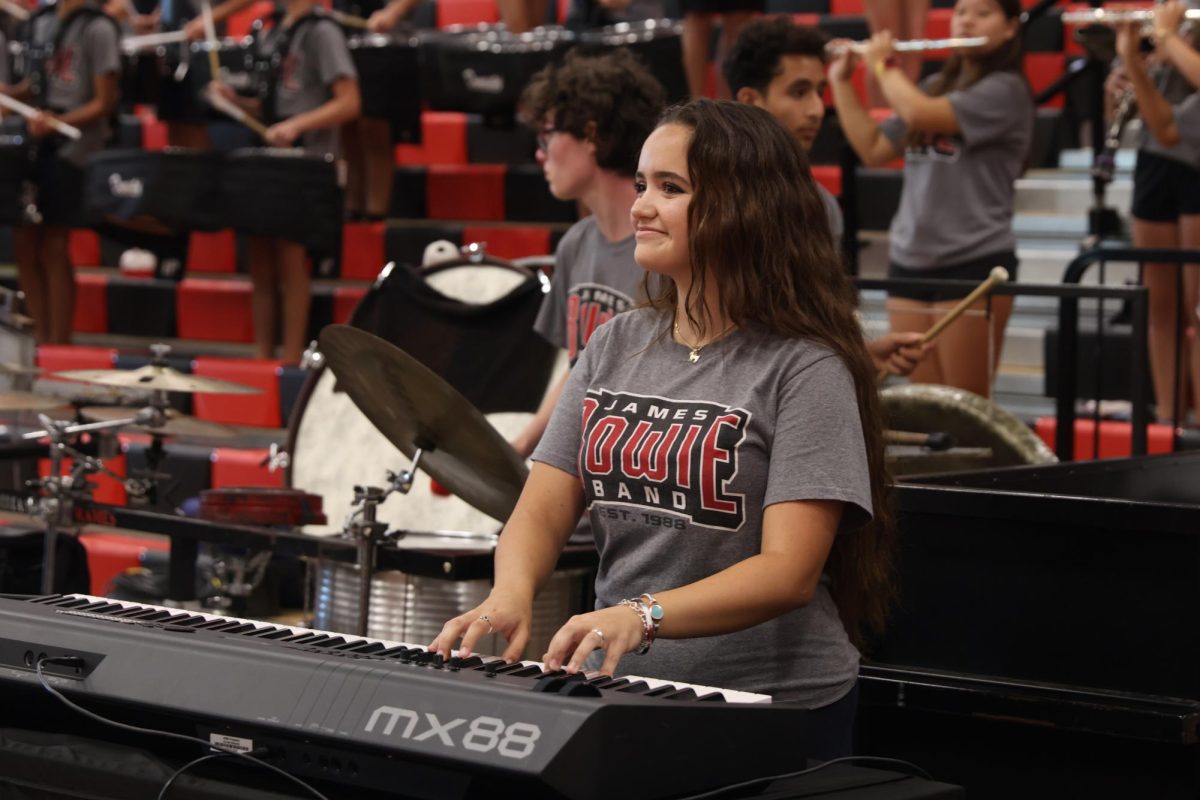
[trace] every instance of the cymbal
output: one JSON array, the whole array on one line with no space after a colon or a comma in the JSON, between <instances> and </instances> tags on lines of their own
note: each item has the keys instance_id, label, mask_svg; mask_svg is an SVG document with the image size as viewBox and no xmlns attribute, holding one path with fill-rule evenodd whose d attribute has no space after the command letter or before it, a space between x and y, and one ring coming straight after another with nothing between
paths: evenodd
<instances>
[{"instance_id":1,"label":"cymbal","mask_svg":"<svg viewBox=\"0 0 1200 800\"><path fill-rule=\"evenodd\" d=\"M68 404L59 398L24 392L7 392L0 394L0 411L42 411L62 407Z\"/></svg>"},{"instance_id":2,"label":"cymbal","mask_svg":"<svg viewBox=\"0 0 1200 800\"><path fill-rule=\"evenodd\" d=\"M168 366L150 364L133 370L75 370L55 373L56 376L84 382L118 387L189 393L253 394L261 393L260 389L222 380L183 373Z\"/></svg>"},{"instance_id":3,"label":"cymbal","mask_svg":"<svg viewBox=\"0 0 1200 800\"><path fill-rule=\"evenodd\" d=\"M320 334L320 349L337 379L337 388L346 392L366 418L395 446L411 459L419 447L423 451L419 468L470 505L501 521L510 516L528 474L528 468L508 443L465 398L432 371L395 346L367 332L344 325L328 325Z\"/></svg>"},{"instance_id":4,"label":"cymbal","mask_svg":"<svg viewBox=\"0 0 1200 800\"><path fill-rule=\"evenodd\" d=\"M128 429L138 432L171 436L206 437L215 438L232 438L237 435L235 430L225 425L188 416L174 409L165 409L166 420L164 425L157 427L141 424L131 424ZM88 421L103 422L136 417L144 408L112 406L97 406L80 408L80 414Z\"/></svg>"},{"instance_id":5,"label":"cymbal","mask_svg":"<svg viewBox=\"0 0 1200 800\"><path fill-rule=\"evenodd\" d=\"M0 375L19 376L36 376L41 374L42 370L37 367L18 364L10 362L4 362L0 361Z\"/></svg>"}]
</instances>

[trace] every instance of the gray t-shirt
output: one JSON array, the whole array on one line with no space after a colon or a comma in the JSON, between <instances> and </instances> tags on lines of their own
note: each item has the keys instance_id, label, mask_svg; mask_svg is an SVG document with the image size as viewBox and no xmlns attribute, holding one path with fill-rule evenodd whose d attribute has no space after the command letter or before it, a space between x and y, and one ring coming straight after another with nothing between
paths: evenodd
<instances>
[{"instance_id":1,"label":"gray t-shirt","mask_svg":"<svg viewBox=\"0 0 1200 800\"><path fill-rule=\"evenodd\" d=\"M55 51L47 59L45 69L45 90L40 102L42 106L57 113L69 111L89 102L95 97L94 82L98 77L119 72L120 64L117 27L110 18L93 14L77 14L67 18L67 27ZM60 156L81 167L89 156L103 148L111 134L110 119L102 117L82 127L80 140L65 141L59 151ZM36 47L51 47L63 21L56 12L35 16L30 41Z\"/></svg>"},{"instance_id":2,"label":"gray t-shirt","mask_svg":"<svg viewBox=\"0 0 1200 800\"><path fill-rule=\"evenodd\" d=\"M632 235L616 242L609 241L601 232L593 215L575 223L562 238L555 252L555 268L550 291L543 302L533 328L552 344L566 350L571 364L575 363L595 330L617 314L627 311L645 300L641 286L644 273L634 260L635 239Z\"/></svg>"},{"instance_id":3,"label":"gray t-shirt","mask_svg":"<svg viewBox=\"0 0 1200 800\"><path fill-rule=\"evenodd\" d=\"M331 20L325 18L294 23L304 25L290 37L289 51L281 61L276 78L276 112L282 120L314 109L333 99L333 83L340 78L357 79L357 72L341 29ZM332 127L306 132L297 143L309 154L338 157L338 128ZM267 33L260 51L268 58L283 46L286 34L280 25Z\"/></svg>"},{"instance_id":4,"label":"gray t-shirt","mask_svg":"<svg viewBox=\"0 0 1200 800\"><path fill-rule=\"evenodd\" d=\"M911 269L926 269L951 265L1016 248L1012 224L1016 180L1023 171L1033 136L1034 108L1031 93L1023 77L1014 71L993 72L967 88L946 93L959 125L960 134L928 136L920 147L909 148L905 154L904 183L900 204L890 228L890 257L895 264ZM906 147L907 125L896 115L882 123L882 132L898 150Z\"/></svg>"},{"instance_id":5,"label":"gray t-shirt","mask_svg":"<svg viewBox=\"0 0 1200 800\"><path fill-rule=\"evenodd\" d=\"M1183 121L1178 115L1183 103L1195 95L1195 90L1171 64L1165 64L1155 70L1155 85L1167 102L1176 107L1176 118L1182 139L1176 145L1168 146L1159 141L1150 130L1148 125L1142 124L1138 140L1139 149L1195 167L1200 167L1200 142L1194 132L1184 127Z\"/></svg>"},{"instance_id":6,"label":"gray t-shirt","mask_svg":"<svg viewBox=\"0 0 1200 800\"><path fill-rule=\"evenodd\" d=\"M763 510L773 503L819 499L845 502L840 535L850 535L868 519L871 506L867 458L852 380L843 363L826 348L804 341L737 330L704 348L697 364L669 335L669 318L650 308L641 308L621 315L597 331L574 369L533 459L580 477L600 559L596 584L598 607L695 582L760 553ZM856 680L859 656L848 638L824 583L810 604L752 628L718 637L658 640L646 656L625 656L618 672L770 694L776 699L818 708L842 697Z\"/></svg>"},{"instance_id":7,"label":"gray t-shirt","mask_svg":"<svg viewBox=\"0 0 1200 800\"><path fill-rule=\"evenodd\" d=\"M844 218L837 197L822 185L817 183L817 188L826 210L829 220L831 230L835 244L839 243L844 233Z\"/></svg>"},{"instance_id":8,"label":"gray t-shirt","mask_svg":"<svg viewBox=\"0 0 1200 800\"><path fill-rule=\"evenodd\" d=\"M1177 128L1181 137L1181 146L1192 148L1198 155L1196 161L1192 162L1193 166L1200 167L1200 91L1192 93L1185 99L1174 107L1175 120Z\"/></svg>"}]
</instances>

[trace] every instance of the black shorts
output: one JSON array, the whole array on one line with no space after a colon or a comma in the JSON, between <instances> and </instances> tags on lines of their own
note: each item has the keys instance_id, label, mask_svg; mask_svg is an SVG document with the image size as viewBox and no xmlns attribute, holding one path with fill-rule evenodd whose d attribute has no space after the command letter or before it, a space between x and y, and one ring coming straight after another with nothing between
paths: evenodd
<instances>
[{"instance_id":1,"label":"black shorts","mask_svg":"<svg viewBox=\"0 0 1200 800\"><path fill-rule=\"evenodd\" d=\"M202 98L201 93L209 82L210 71L206 58L192 58L183 80L176 81L173 74L162 77L158 90L159 94L156 115L160 121L173 123L207 123L210 118L210 107Z\"/></svg>"},{"instance_id":2,"label":"black shorts","mask_svg":"<svg viewBox=\"0 0 1200 800\"><path fill-rule=\"evenodd\" d=\"M762 13L766 11L766 0L680 0L680 10L682 15L690 14L706 14L719 15L723 13L735 13L739 12Z\"/></svg>"},{"instance_id":3,"label":"black shorts","mask_svg":"<svg viewBox=\"0 0 1200 800\"><path fill-rule=\"evenodd\" d=\"M1139 149L1135 171L1132 216L1138 219L1151 222L1176 222L1181 215L1200 215L1200 169L1176 160Z\"/></svg>"},{"instance_id":4,"label":"black shorts","mask_svg":"<svg viewBox=\"0 0 1200 800\"><path fill-rule=\"evenodd\" d=\"M1004 251L957 264L929 269L910 269L894 263L889 263L888 278L969 281L978 284L987 279L992 269L997 266L1004 267L1008 272L1010 281L1016 281L1019 262L1014 251ZM926 302L940 302L960 299L967 296L973 287L961 288L897 288L888 289L889 296Z\"/></svg>"},{"instance_id":5,"label":"black shorts","mask_svg":"<svg viewBox=\"0 0 1200 800\"><path fill-rule=\"evenodd\" d=\"M68 227L86 227L88 223L84 214L85 170L58 156L52 147L42 146L34 162L33 177L37 187L36 205L41 215L43 224Z\"/></svg>"}]
</instances>

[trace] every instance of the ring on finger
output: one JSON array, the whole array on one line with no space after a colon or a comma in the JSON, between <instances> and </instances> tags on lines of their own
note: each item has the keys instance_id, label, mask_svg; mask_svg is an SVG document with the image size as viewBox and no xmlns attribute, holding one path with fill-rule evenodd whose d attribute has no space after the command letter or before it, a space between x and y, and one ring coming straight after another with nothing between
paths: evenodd
<instances>
[{"instance_id":1,"label":"ring on finger","mask_svg":"<svg viewBox=\"0 0 1200 800\"><path fill-rule=\"evenodd\" d=\"M494 633L495 629L493 624L490 619L489 615L485 614L479 617L478 620L487 624L489 628L488 635Z\"/></svg>"},{"instance_id":2,"label":"ring on finger","mask_svg":"<svg viewBox=\"0 0 1200 800\"><path fill-rule=\"evenodd\" d=\"M605 643L605 636L603 630L596 628L591 631L600 641L600 647L603 648Z\"/></svg>"}]
</instances>

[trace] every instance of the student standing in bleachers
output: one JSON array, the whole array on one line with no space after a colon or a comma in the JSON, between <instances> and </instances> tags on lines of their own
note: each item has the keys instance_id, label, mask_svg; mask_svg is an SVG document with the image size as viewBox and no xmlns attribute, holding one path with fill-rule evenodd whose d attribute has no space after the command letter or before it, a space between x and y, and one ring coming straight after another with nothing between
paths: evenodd
<instances>
[{"instance_id":1,"label":"student standing in bleachers","mask_svg":"<svg viewBox=\"0 0 1200 800\"><path fill-rule=\"evenodd\" d=\"M83 203L84 166L89 156L103 148L112 134L111 118L118 102L119 57L117 24L90 0L61 0L54 9L31 19L28 44L31 49L45 49L47 55L34 77L13 88L12 95L29 99L41 112L26 123L34 152L33 180L36 186L36 216L14 230L14 248L19 280L39 343L68 343L73 323L75 284L68 248L70 228L84 226ZM82 135L77 141L66 138L53 127L52 119L77 127Z\"/></svg>"},{"instance_id":2,"label":"student standing in bleachers","mask_svg":"<svg viewBox=\"0 0 1200 800\"><path fill-rule=\"evenodd\" d=\"M1171 3L1156 12L1157 63L1149 69L1140 53L1142 28L1122 30L1117 38L1121 64L1111 72L1107 89L1116 96L1134 90L1143 125L1138 144L1132 213L1132 233L1135 246L1158 248L1200 248L1200 142L1196 138L1198 96L1186 72L1195 53L1191 38L1180 35L1184 4ZM1190 374L1194 407L1200 407L1200 348L1194 344L1197 325L1196 307L1200 297L1200 265L1185 266L1181 283L1178 264L1150 263L1143 265L1143 282L1149 293L1149 354L1158 420L1166 422L1174 420L1176 407L1186 417L1186 379L1176 384L1176 361L1182 349L1179 376ZM1182 318L1182 334L1176 326Z\"/></svg>"},{"instance_id":3,"label":"student standing in bleachers","mask_svg":"<svg viewBox=\"0 0 1200 800\"><path fill-rule=\"evenodd\" d=\"M755 16L765 11L765 0L680 0L683 19L682 45L684 69L687 79L690 97L697 98L704 96L707 82L714 21L719 17L721 21L721 31L716 54L717 76L716 97L728 100L731 95L722 73L721 64L741 28Z\"/></svg>"},{"instance_id":4,"label":"student standing in bleachers","mask_svg":"<svg viewBox=\"0 0 1200 800\"><path fill-rule=\"evenodd\" d=\"M643 273L634 260L634 226L629 212L636 197L633 179L639 152L665 103L665 92L652 75L625 49L600 56L569 54L560 65L551 65L535 75L523 93L520 106L538 135L538 157L551 193L557 199L582 201L593 213L571 226L556 248L553 281L534 328L554 345L565 350L573 365L597 327L646 299L641 289ZM550 389L531 424L512 442L519 455L528 456L541 438L567 376Z\"/></svg>"},{"instance_id":5,"label":"student standing in bleachers","mask_svg":"<svg viewBox=\"0 0 1200 800\"><path fill-rule=\"evenodd\" d=\"M823 99L826 88L827 38L815 27L797 25L784 15L752 21L742 29L724 64L725 77L736 101L760 107L770 113L793 135L805 156L809 154L819 133L826 110ZM877 367L901 376L910 374L929 348L919 345L920 333L909 332L890 332L868 344L868 349ZM835 243L843 236L843 215L837 198L821 184L814 182L823 202Z\"/></svg>"},{"instance_id":6,"label":"student standing in bleachers","mask_svg":"<svg viewBox=\"0 0 1200 800\"><path fill-rule=\"evenodd\" d=\"M267 143L276 147L300 147L310 155L337 159L340 150L338 138L339 127L359 116L361 105L357 74L340 27L316 7L314 0L287 0L273 27L266 34L260 50L264 55L279 54L265 101L261 104L238 97L226 85L214 85L213 90L253 111L262 112L270 125L266 135ZM274 351L276 324L282 310L283 334L282 360L298 364L306 343L311 286L311 278L304 245L285 239L255 236L249 242L249 264L253 287L254 333L258 358L272 358Z\"/></svg>"},{"instance_id":7,"label":"student standing in bleachers","mask_svg":"<svg viewBox=\"0 0 1200 800\"><path fill-rule=\"evenodd\" d=\"M983 281L996 265L1016 276L1016 241L1012 226L1016 180L1025 168L1033 133L1034 107L1031 91L1022 73L1019 0L957 0L952 21L952 37L987 37L987 45L955 52L941 72L916 85L894 64L894 36L886 32L874 35L863 56L896 113L881 125L873 120L850 81L858 58L849 47L841 48L829 71L838 115L848 141L866 166L879 166L905 155L904 184L898 210L889 229L889 278ZM1003 335L1013 305L1010 296L990 299L991 319L969 314L943 332L931 354L912 373L913 381L955 386L986 396L990 391L990 377L999 361ZM925 331L970 290L939 288L891 290L888 303L892 331ZM975 308L981 312L989 301L980 301Z\"/></svg>"}]
</instances>

